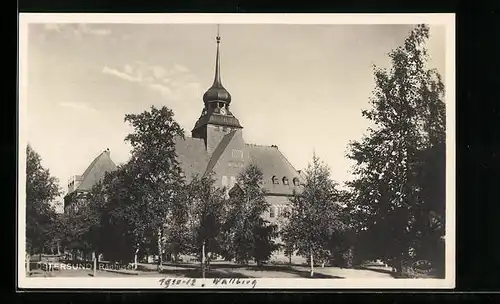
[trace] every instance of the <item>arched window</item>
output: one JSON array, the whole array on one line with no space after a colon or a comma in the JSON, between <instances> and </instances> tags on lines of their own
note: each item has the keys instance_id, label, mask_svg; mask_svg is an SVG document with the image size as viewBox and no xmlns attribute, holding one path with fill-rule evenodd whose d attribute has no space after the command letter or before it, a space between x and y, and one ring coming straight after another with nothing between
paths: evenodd
<instances>
[{"instance_id":1,"label":"arched window","mask_svg":"<svg viewBox=\"0 0 500 304\"><path fill-rule=\"evenodd\" d=\"M298 178L294 178L293 181L294 186L299 186L299 179Z\"/></svg>"},{"instance_id":2,"label":"arched window","mask_svg":"<svg viewBox=\"0 0 500 304\"><path fill-rule=\"evenodd\" d=\"M272 183L275 184L279 184L279 182L277 178L275 177L277 176L273 176L272 179Z\"/></svg>"},{"instance_id":3,"label":"arched window","mask_svg":"<svg viewBox=\"0 0 500 304\"><path fill-rule=\"evenodd\" d=\"M284 185L289 185L289 182L287 177L283 177L282 180Z\"/></svg>"}]
</instances>

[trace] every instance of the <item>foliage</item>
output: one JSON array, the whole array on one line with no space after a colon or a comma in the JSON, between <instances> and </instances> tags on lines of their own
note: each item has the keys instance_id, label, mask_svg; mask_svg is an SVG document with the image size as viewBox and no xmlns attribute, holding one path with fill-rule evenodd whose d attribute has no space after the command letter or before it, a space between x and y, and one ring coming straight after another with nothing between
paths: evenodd
<instances>
[{"instance_id":1,"label":"foliage","mask_svg":"<svg viewBox=\"0 0 500 304\"><path fill-rule=\"evenodd\" d=\"M177 238L176 229L186 213L182 204L185 203L183 178L175 155L175 138L183 135L183 131L173 119L173 112L165 107L158 109L152 106L150 110L137 114L129 114L125 116L125 121L130 123L134 131L124 139L132 144L131 159L116 170L105 175L104 179L94 186L84 197L86 204L66 220L64 226L67 246L84 251L95 250L104 254L105 259L124 263L132 260L134 256L154 252L163 254L162 242L168 235L171 241L177 241L177 248L183 241ZM165 228L169 232L164 234Z\"/></svg>"},{"instance_id":2,"label":"foliage","mask_svg":"<svg viewBox=\"0 0 500 304\"><path fill-rule=\"evenodd\" d=\"M359 220L356 229L360 234L358 254L390 260L399 271L403 262L415 257L415 249L420 238L430 227L429 217L431 209L436 211L434 220L442 221L444 214L444 197L433 197L430 193L435 191L434 186L444 189L444 179L437 178L444 169L444 153L444 149L434 148L444 144L445 134L445 106L443 101L444 89L440 76L437 72L426 67L427 57L425 43L429 36L429 28L425 25L420 25L413 29L403 45L392 51L389 55L393 67L389 70L374 67L376 88L371 102L372 108L361 113L375 125L361 141L351 143L348 157L356 161L355 169L356 179L348 184L353 188L351 214ZM430 158L437 159L442 165L430 167ZM428 184L428 173L437 177L433 185Z\"/></svg>"},{"instance_id":3,"label":"foliage","mask_svg":"<svg viewBox=\"0 0 500 304\"><path fill-rule=\"evenodd\" d=\"M57 218L54 206L50 203L61 193L58 185L58 181L55 177L51 176L49 170L42 167L40 156L29 144L26 149L26 155L27 159L26 168L26 243L28 252L32 253L42 253L45 247L50 244L57 234Z\"/></svg>"},{"instance_id":4,"label":"foliage","mask_svg":"<svg viewBox=\"0 0 500 304\"><path fill-rule=\"evenodd\" d=\"M128 164L124 164L112 172L107 173L101 183L94 186L89 205L95 210L99 212L100 237L96 245L99 252L103 253L105 259L122 263L131 261L133 256L133 251L138 247L138 243L142 245L145 241L146 235L145 215L142 219L140 210L145 207L140 204L141 193L139 187L136 187L133 170Z\"/></svg>"},{"instance_id":5,"label":"foliage","mask_svg":"<svg viewBox=\"0 0 500 304\"><path fill-rule=\"evenodd\" d=\"M288 223L283 230L283 238L288 248L296 248L299 254L309 259L312 253L314 260L325 262L329 261L332 257L332 253L335 249L335 244L343 233L347 228L343 214L343 209L339 202L340 196L335 184L330 177L329 169L319 158L314 155L312 161L305 172L305 184L301 192L294 195L290 200L290 212L286 215L288 219Z\"/></svg>"},{"instance_id":6,"label":"foliage","mask_svg":"<svg viewBox=\"0 0 500 304\"><path fill-rule=\"evenodd\" d=\"M164 238L164 229L172 228L175 222L165 223L168 218L172 215L176 205L180 203L182 199L184 181L180 167L176 157L175 146L175 138L184 136L183 130L173 118L173 112L165 106L159 109L152 106L150 110L139 114L129 114L125 116L125 121L130 123L135 130L124 139L132 145L132 156L128 164L134 179L134 186L140 195L133 197L134 204L131 208L132 216L129 218L134 226L136 238L146 237L149 241L156 239L158 246L158 252L161 258L163 253L162 242Z\"/></svg>"},{"instance_id":7,"label":"foliage","mask_svg":"<svg viewBox=\"0 0 500 304\"><path fill-rule=\"evenodd\" d=\"M224 190L215 187L215 180L212 173L202 176L194 176L188 187L188 200L190 205L189 210L189 219L186 225L188 231L191 231L190 241L190 252L201 256L202 252L202 246L205 245L205 254L208 255L211 253L220 253L221 249L220 239L221 227L222 229L226 201L225 199Z\"/></svg>"},{"instance_id":8,"label":"foliage","mask_svg":"<svg viewBox=\"0 0 500 304\"><path fill-rule=\"evenodd\" d=\"M252 164L248 166L238 175L236 189L231 192L231 196L229 202L228 214L225 225L227 230L230 256L235 258L238 263L248 263L249 260L253 259L259 264L269 259L271 253L279 248L274 240L278 228L262 218L262 214L271 207L265 198L265 192L262 186L263 175L261 169Z\"/></svg>"}]
</instances>

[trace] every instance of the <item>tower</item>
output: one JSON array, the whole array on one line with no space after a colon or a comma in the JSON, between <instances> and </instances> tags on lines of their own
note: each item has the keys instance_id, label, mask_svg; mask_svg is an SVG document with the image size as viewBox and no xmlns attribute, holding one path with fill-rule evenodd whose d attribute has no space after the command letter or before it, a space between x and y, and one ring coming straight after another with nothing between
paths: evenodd
<instances>
[{"instance_id":1,"label":"tower","mask_svg":"<svg viewBox=\"0 0 500 304\"><path fill-rule=\"evenodd\" d=\"M212 86L204 93L203 98L204 106L201 114L192 131L192 137L203 139L208 153L212 153L225 135L232 131L241 131L242 127L237 119L230 110L231 96L229 92L222 85L220 69L220 44L221 38L218 30L216 40L217 45L216 54L215 74Z\"/></svg>"}]
</instances>

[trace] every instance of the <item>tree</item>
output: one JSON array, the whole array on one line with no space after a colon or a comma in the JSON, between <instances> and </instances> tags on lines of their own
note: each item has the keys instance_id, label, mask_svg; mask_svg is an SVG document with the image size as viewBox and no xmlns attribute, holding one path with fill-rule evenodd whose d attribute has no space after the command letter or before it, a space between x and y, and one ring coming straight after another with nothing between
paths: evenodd
<instances>
[{"instance_id":1,"label":"tree","mask_svg":"<svg viewBox=\"0 0 500 304\"><path fill-rule=\"evenodd\" d=\"M146 241L146 231L148 214L143 214L142 210L145 210L142 200L142 189L137 183L134 170L128 163L118 167L115 171L107 173L102 181L94 186L90 200L89 205L99 216L99 238L97 244L97 251L104 254L105 258L115 262L119 262L123 263L130 262L133 257L135 268L137 265L137 258L140 250Z\"/></svg>"},{"instance_id":2,"label":"tree","mask_svg":"<svg viewBox=\"0 0 500 304\"><path fill-rule=\"evenodd\" d=\"M170 228L165 231L165 241L168 245L167 250L168 253L172 254L173 258L173 262L177 262L179 254L190 252L192 248L190 244L192 242L191 237L192 236L188 226L189 222L189 206L185 202L190 202L189 189L189 185L186 185L181 193L176 197L177 199L173 201L172 210L166 221L170 224Z\"/></svg>"},{"instance_id":3,"label":"tree","mask_svg":"<svg viewBox=\"0 0 500 304\"><path fill-rule=\"evenodd\" d=\"M418 237L426 229L422 223L429 217L431 205L443 206L434 209L444 210L444 199L430 196L425 194L430 185L425 185L424 172L429 172L428 159L425 155L438 146L445 143L445 106L443 101L444 89L440 75L426 66L427 58L425 43L429 36L429 26L419 25L412 30L402 46L398 47L389 54L392 64L391 70L374 67L375 82L376 86L371 102L372 108L361 113L375 125L368 129L368 134L361 141L351 142L348 157L356 161L355 169L356 179L348 184L353 188L353 210L362 222L357 227L364 231L365 238L375 241L369 249L365 250L388 261L400 272L404 262L412 258ZM437 187L444 187L444 178ZM443 166L437 166L438 170L442 170Z\"/></svg>"},{"instance_id":4,"label":"tree","mask_svg":"<svg viewBox=\"0 0 500 304\"><path fill-rule=\"evenodd\" d=\"M229 237L231 255L240 263L248 263L249 259L254 259L258 265L267 260L278 247L274 240L277 230L276 225L272 225L266 220L262 218L262 214L271 208L265 197L265 192L262 186L263 175L261 169L252 164L245 168L237 177L237 185L230 198L226 228L229 232L230 238Z\"/></svg>"},{"instance_id":5,"label":"tree","mask_svg":"<svg viewBox=\"0 0 500 304\"><path fill-rule=\"evenodd\" d=\"M330 176L329 169L319 158L314 155L312 160L305 172L305 184L300 194L296 192L290 200L290 211L287 216L288 222L284 229L283 233L289 248L297 248L298 254L310 259L311 275L314 276L314 260L319 259L324 262L331 258L332 242L340 232L344 230L346 225L343 221L342 212L342 208L339 203L339 194L336 188L336 184L331 180Z\"/></svg>"},{"instance_id":6,"label":"tree","mask_svg":"<svg viewBox=\"0 0 500 304\"><path fill-rule=\"evenodd\" d=\"M159 263L158 267L161 271L162 265L164 231L165 225L172 227L165 222L173 209L174 202L178 201L183 189L183 182L182 173L176 157L175 146L175 138L184 136L183 130L173 118L173 112L166 107L158 109L152 105L151 110L138 114L129 114L125 116L125 121L129 123L135 130L124 138L132 145L132 156L128 164L135 177L135 184L141 194L135 201L144 207L134 210L141 210L134 219L148 225L143 228L148 230L149 238L154 231L158 247ZM140 227L139 223L135 223L135 227ZM148 215L145 221L143 214Z\"/></svg>"},{"instance_id":7,"label":"tree","mask_svg":"<svg viewBox=\"0 0 500 304\"><path fill-rule=\"evenodd\" d=\"M49 170L42 167L40 156L29 144L26 149L26 155L27 159L26 168L26 247L29 254L42 253L47 245L56 237L56 229L57 221L55 209L51 202L60 195L60 189L58 185L58 181L55 177L51 176Z\"/></svg>"},{"instance_id":8,"label":"tree","mask_svg":"<svg viewBox=\"0 0 500 304\"><path fill-rule=\"evenodd\" d=\"M220 238L219 238L223 222L225 206L226 202L223 189L215 188L215 180L212 174L207 174L203 176L194 176L188 187L188 201L190 202L189 215L189 220L187 224L188 229L193 233L191 239L191 251L199 256L202 263L202 271L204 271L204 264L206 257L211 253L220 253L221 249Z\"/></svg>"}]
</instances>

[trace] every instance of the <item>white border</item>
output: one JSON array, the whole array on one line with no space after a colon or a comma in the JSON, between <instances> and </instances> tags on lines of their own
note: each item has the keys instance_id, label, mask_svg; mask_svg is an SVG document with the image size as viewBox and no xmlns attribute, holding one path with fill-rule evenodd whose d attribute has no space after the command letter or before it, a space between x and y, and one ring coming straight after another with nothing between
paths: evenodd
<instances>
[{"instance_id":1,"label":"white border","mask_svg":"<svg viewBox=\"0 0 500 304\"><path fill-rule=\"evenodd\" d=\"M111 289L152 289L163 288L159 282L160 277L152 278L137 277L131 278L27 278L25 271L25 175L26 145L27 69L28 34L27 29L29 23L112 23L157 24L171 23L180 24L345 24L419 24L442 25L446 27L446 70L445 74L446 102L446 177L446 279L276 279L257 279L256 289L274 288L287 289L302 288L329 289L333 288L354 289L421 289L432 288L449 289L455 287L455 116L455 14L449 14L67 14L21 13L19 19L19 158L18 183L19 187L18 220L18 245L17 249L18 261L18 288L88 288ZM212 284L212 279L205 279L205 288L237 288L237 285L221 286ZM202 280L198 279L195 287L200 288Z\"/></svg>"}]
</instances>

